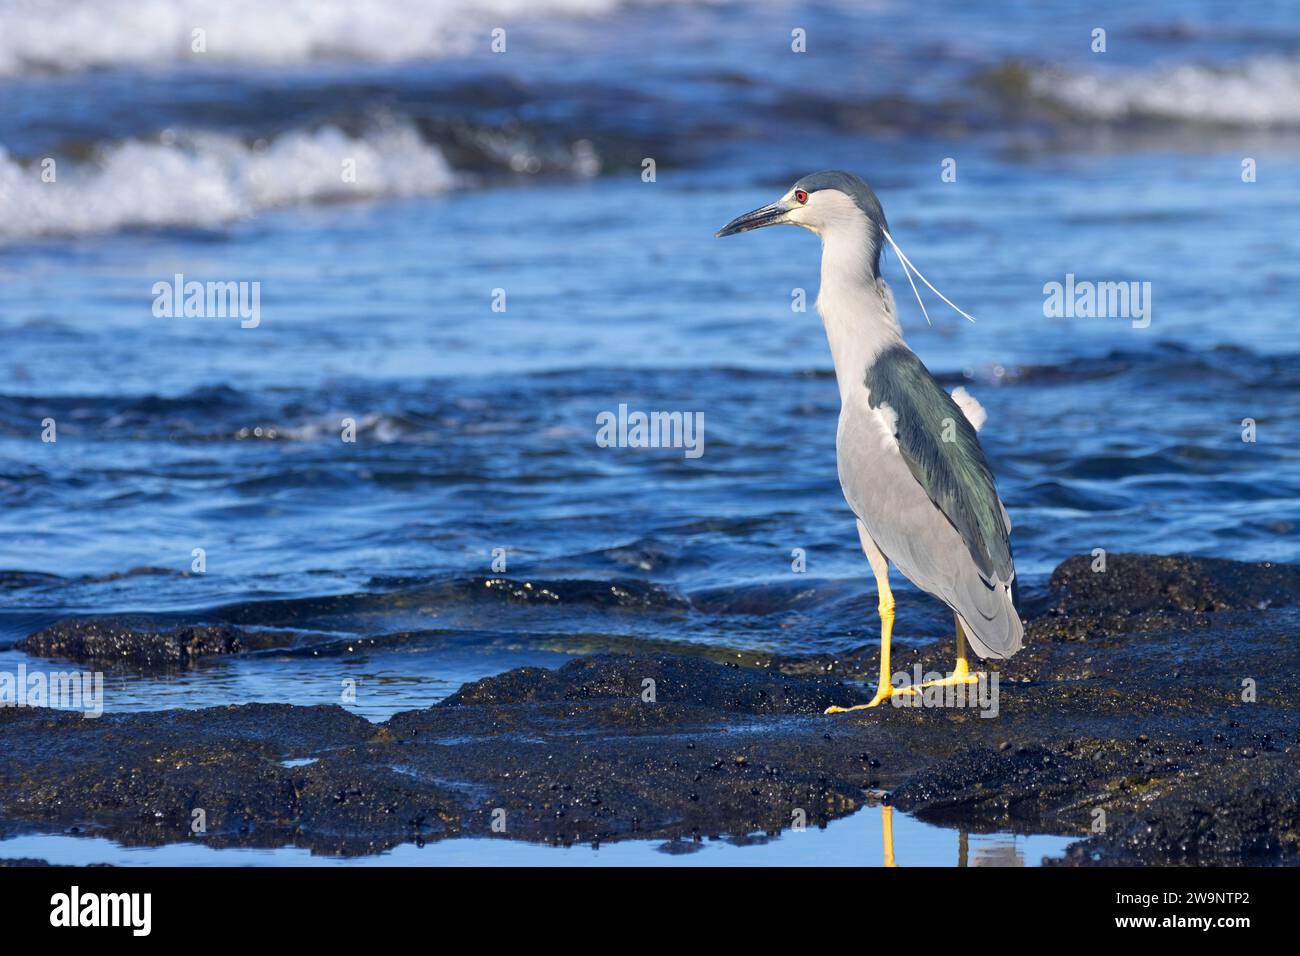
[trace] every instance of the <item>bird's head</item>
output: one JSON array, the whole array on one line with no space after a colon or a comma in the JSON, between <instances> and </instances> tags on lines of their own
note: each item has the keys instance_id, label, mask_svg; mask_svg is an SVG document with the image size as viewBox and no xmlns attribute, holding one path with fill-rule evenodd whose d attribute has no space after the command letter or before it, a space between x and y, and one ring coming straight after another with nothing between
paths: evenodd
<instances>
[{"instance_id":1,"label":"bird's head","mask_svg":"<svg viewBox=\"0 0 1300 956\"><path fill-rule=\"evenodd\" d=\"M771 225L788 224L801 226L821 236L824 243L844 241L864 243L864 250L869 257L873 274L879 275L879 257L887 227L882 207L874 192L860 177L843 171L824 171L803 176L777 201L737 217L716 233L719 238Z\"/></svg>"},{"instance_id":2,"label":"bird's head","mask_svg":"<svg viewBox=\"0 0 1300 956\"><path fill-rule=\"evenodd\" d=\"M819 235L823 242L823 277L831 255L840 273L880 280L880 254L886 241L892 246L927 322L930 318L915 281L919 280L955 311L973 323L975 318L958 307L932 284L914 265L891 235L880 202L872 190L859 176L840 171L823 171L802 177L777 201L735 218L715 234L720 238L771 225L789 224L802 226Z\"/></svg>"}]
</instances>

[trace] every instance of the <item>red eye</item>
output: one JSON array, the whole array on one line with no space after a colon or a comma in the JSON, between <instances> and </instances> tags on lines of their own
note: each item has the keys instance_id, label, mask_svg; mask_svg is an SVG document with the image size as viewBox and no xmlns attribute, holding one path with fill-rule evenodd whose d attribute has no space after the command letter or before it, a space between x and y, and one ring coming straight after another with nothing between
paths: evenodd
<instances>
[{"instance_id":1,"label":"red eye","mask_svg":"<svg viewBox=\"0 0 1300 956\"><path fill-rule=\"evenodd\" d=\"M808 197L808 193L803 190L795 190L794 196L797 202L801 204L806 204Z\"/></svg>"}]
</instances>

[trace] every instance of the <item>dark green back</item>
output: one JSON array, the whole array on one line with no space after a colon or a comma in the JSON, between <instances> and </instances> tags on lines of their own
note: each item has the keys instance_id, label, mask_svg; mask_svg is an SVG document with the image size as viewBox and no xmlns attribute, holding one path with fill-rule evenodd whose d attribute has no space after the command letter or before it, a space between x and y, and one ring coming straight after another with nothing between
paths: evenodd
<instances>
[{"instance_id":1,"label":"dark green back","mask_svg":"<svg viewBox=\"0 0 1300 956\"><path fill-rule=\"evenodd\" d=\"M994 479L973 427L951 397L937 382L915 354L901 344L887 348L867 370L864 379L873 409L887 403L897 414L896 432L900 450L915 478L961 536L982 575L989 581L1008 581L1013 573L1009 540L997 494ZM944 441L945 429L953 441Z\"/></svg>"}]
</instances>

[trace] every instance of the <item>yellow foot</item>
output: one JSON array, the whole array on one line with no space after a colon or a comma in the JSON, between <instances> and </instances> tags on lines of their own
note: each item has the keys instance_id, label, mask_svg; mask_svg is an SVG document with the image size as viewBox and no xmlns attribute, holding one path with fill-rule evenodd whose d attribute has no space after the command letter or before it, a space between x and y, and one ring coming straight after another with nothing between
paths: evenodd
<instances>
[{"instance_id":1,"label":"yellow foot","mask_svg":"<svg viewBox=\"0 0 1300 956\"><path fill-rule=\"evenodd\" d=\"M896 688L891 685L884 685L868 703L849 707L831 706L824 711L824 715L844 713L876 707L891 697L904 697L913 696L927 688L938 686L970 685L977 683L983 674L979 672L971 673L960 667L948 677L925 682L917 685L908 685Z\"/></svg>"},{"instance_id":2,"label":"yellow foot","mask_svg":"<svg viewBox=\"0 0 1300 956\"><path fill-rule=\"evenodd\" d=\"M908 685L894 690L894 696L913 696L927 688L942 686L969 685L977 683L982 675L981 672L970 673L963 671L958 671L945 678L928 681L914 685Z\"/></svg>"},{"instance_id":3,"label":"yellow foot","mask_svg":"<svg viewBox=\"0 0 1300 956\"><path fill-rule=\"evenodd\" d=\"M884 685L876 694L870 702L845 708L835 705L829 707L824 711L824 715L828 715L851 712L875 707L899 692L890 685Z\"/></svg>"}]
</instances>

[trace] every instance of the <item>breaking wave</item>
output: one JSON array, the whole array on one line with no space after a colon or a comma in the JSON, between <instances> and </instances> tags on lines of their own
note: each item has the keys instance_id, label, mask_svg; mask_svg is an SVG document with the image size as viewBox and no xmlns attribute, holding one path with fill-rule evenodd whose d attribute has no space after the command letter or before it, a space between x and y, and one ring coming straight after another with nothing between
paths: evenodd
<instances>
[{"instance_id":1,"label":"breaking wave","mask_svg":"<svg viewBox=\"0 0 1300 956\"><path fill-rule=\"evenodd\" d=\"M374 0L360 5L343 0L285 0L276 4L255 0L49 0L1 0L0 5L0 75L21 75L33 72L66 72L123 66L153 67L202 58L202 62L292 65L326 60L383 62L463 54L487 43L492 29L526 16L587 16L607 13L621 5L620 0L441 0L431 4L416 0ZM194 30L204 30L204 52L192 53Z\"/></svg>"},{"instance_id":2,"label":"breaking wave","mask_svg":"<svg viewBox=\"0 0 1300 956\"><path fill-rule=\"evenodd\" d=\"M1025 88L1031 98L1059 108L1073 116L1096 121L1157 120L1234 127L1284 127L1300 125L1300 62L1274 57L1257 57L1226 65L1178 64L1133 73L1069 72L1051 67L1028 67Z\"/></svg>"},{"instance_id":3,"label":"breaking wave","mask_svg":"<svg viewBox=\"0 0 1300 956\"><path fill-rule=\"evenodd\" d=\"M273 207L370 198L439 194L454 185L458 178L437 146L424 141L409 124L389 124L354 138L333 127L291 131L272 140L248 143L236 137L212 132L165 132L152 141L130 140L98 147L92 158L84 162L56 161L54 182L44 182L37 161L21 162L0 151L0 237L18 238L99 233L130 227L214 227Z\"/></svg>"}]
</instances>

